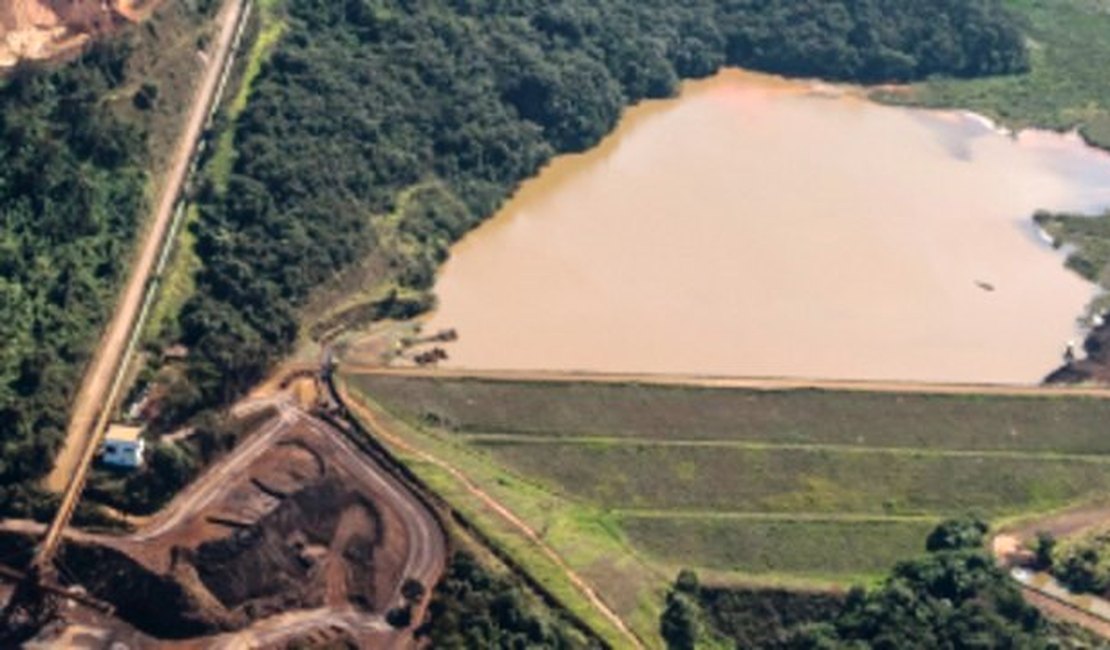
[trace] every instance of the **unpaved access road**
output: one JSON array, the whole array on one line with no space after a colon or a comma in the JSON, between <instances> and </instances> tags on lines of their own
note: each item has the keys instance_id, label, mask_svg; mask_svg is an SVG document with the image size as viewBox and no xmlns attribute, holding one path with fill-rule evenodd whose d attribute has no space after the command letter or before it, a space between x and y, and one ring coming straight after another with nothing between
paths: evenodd
<instances>
[{"instance_id":1,"label":"unpaved access road","mask_svg":"<svg viewBox=\"0 0 1110 650\"><path fill-rule=\"evenodd\" d=\"M219 31L197 90L183 131L162 186L160 195L132 268L131 275L85 375L72 408L63 446L56 456L54 467L44 483L48 490L58 492L73 483L88 456L95 453L100 433L96 424L101 413L113 405L106 403L116 375L124 370L129 340L137 325L150 281L165 246L169 245L167 238L174 216L177 201L188 178L198 141L203 132L220 88L223 75L247 0L227 0L217 17Z\"/></svg>"},{"instance_id":2,"label":"unpaved access road","mask_svg":"<svg viewBox=\"0 0 1110 650\"><path fill-rule=\"evenodd\" d=\"M283 406L274 429L267 431L258 448L266 449L285 431L294 426L307 426L335 443L342 452L329 457L353 476L387 498L401 516L409 544L402 575L428 585L436 584L446 565L447 548L445 534L434 516L403 486L363 453L345 436L327 424L291 406ZM328 607L306 612L293 612L261 621L242 632L216 637L212 648L267 647L319 630L341 629L359 638L372 633L376 647L386 649L407 647L411 637L402 631L394 631L376 614L369 614L349 608ZM194 484L200 486L193 494L171 504L170 510L180 507L191 511L217 499L227 487L226 475L244 470L249 464L248 458L256 455L250 441L243 454L237 452L232 460L209 473L209 477ZM154 524L150 530L137 532L136 539L150 539L149 532L165 532L165 524ZM390 596L390 602L400 603L400 581Z\"/></svg>"},{"instance_id":3,"label":"unpaved access road","mask_svg":"<svg viewBox=\"0 0 1110 650\"><path fill-rule=\"evenodd\" d=\"M1093 595L1072 593L1050 574L1028 569L1032 556L1030 549L1038 533L1046 532L1058 539L1073 537L1103 526L1110 517L1110 503L1102 501L1060 511L1043 516L1019 521L1006 525L991 541L991 551L1001 565L1011 570L1011 575L1019 585L1027 601L1048 615L1082 626L1106 639L1110 639L1110 601Z\"/></svg>"},{"instance_id":4,"label":"unpaved access road","mask_svg":"<svg viewBox=\"0 0 1110 650\"><path fill-rule=\"evenodd\" d=\"M541 535L520 518L511 510L495 499L459 470L448 463L407 443L401 435L391 430L382 418L365 403L352 397L341 382L339 389L342 400L371 431L390 445L434 465L447 472L467 490L493 512L517 530L543 553L585 597L596 610L624 635L631 648L644 648L643 644L616 613L609 607L590 584L575 572L557 552L544 541Z\"/></svg>"},{"instance_id":5,"label":"unpaved access road","mask_svg":"<svg viewBox=\"0 0 1110 650\"><path fill-rule=\"evenodd\" d=\"M113 548L158 574L169 574L172 548L188 539L199 523L233 497L244 476L251 476L263 455L292 439L304 438L307 431L318 444L316 450L355 487L375 496L376 503L398 514L406 546L394 573L402 577L393 584L391 593L383 594L382 603L389 607L400 604L403 579L414 579L429 587L437 583L445 567L448 552L446 536L437 519L412 492L361 450L342 432L294 406L290 400L268 399L264 405L277 408L276 415L209 469L161 511L150 518L133 534L114 536L67 529L64 536L76 542ZM310 635L340 631L375 648L398 649L412 646L411 630L395 630L385 623L381 611L363 611L343 601L312 609L292 610L258 620L240 631L184 641L180 647L242 648L271 647ZM30 535L42 534L43 526L32 521L0 521L0 530ZM167 641L158 647L178 647Z\"/></svg>"}]
</instances>

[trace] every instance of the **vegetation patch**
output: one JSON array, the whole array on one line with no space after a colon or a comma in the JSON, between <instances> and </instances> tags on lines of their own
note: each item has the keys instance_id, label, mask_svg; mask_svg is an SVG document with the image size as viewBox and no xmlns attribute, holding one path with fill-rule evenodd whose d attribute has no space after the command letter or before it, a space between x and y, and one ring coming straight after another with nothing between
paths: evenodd
<instances>
[{"instance_id":1,"label":"vegetation patch","mask_svg":"<svg viewBox=\"0 0 1110 650\"><path fill-rule=\"evenodd\" d=\"M968 109L987 115L1015 128L1037 127L1063 131L1078 128L1086 140L1100 147L1110 148L1110 90L1105 82L1105 71L1110 63L1110 15L1102 3L1089 0L1006 0L1005 6L1021 17L1029 43L1031 69L1027 74L970 80L936 79L914 87L911 93L894 93L883 97L890 100L929 106Z\"/></svg>"},{"instance_id":2,"label":"vegetation patch","mask_svg":"<svg viewBox=\"0 0 1110 650\"><path fill-rule=\"evenodd\" d=\"M195 290L195 276L202 264L194 249L196 238L191 229L196 222L198 216L195 206L187 205L175 240L171 243L172 249L156 296L147 319L144 339L149 346L158 350L163 342L175 340L180 335L177 331L177 315L182 307Z\"/></svg>"},{"instance_id":3,"label":"vegetation patch","mask_svg":"<svg viewBox=\"0 0 1110 650\"><path fill-rule=\"evenodd\" d=\"M1039 212L1034 217L1035 221L1053 240L1054 246L1066 248L1068 255L1066 262L1068 267L1089 281L1098 284L1104 288L1110 287L1110 214L1104 214L1100 216Z\"/></svg>"},{"instance_id":4,"label":"vegetation patch","mask_svg":"<svg viewBox=\"0 0 1110 650\"><path fill-rule=\"evenodd\" d=\"M1049 509L1110 492L1106 471L1110 456L1098 432L1108 404L1090 398L927 395L808 390L769 391L644 384L500 381L368 374L347 376L346 383L390 414L390 428L407 442L450 464L531 526L601 594L646 639L651 598L657 615L666 579L682 566L691 566L718 581L789 585L874 584L891 565L919 556L928 533L942 518L971 510L996 519ZM460 499L458 489L441 491L448 500Z\"/></svg>"},{"instance_id":5,"label":"vegetation patch","mask_svg":"<svg viewBox=\"0 0 1110 650\"><path fill-rule=\"evenodd\" d=\"M1034 218L1039 227L1051 237L1054 245L1067 251L1066 265L1084 278L1100 286L1104 291L1095 297L1088 309L1091 329L1083 343L1084 358L1078 358L1077 351L1057 370L1048 377L1048 381L1073 383L1091 380L1104 381L1110 380L1110 323L1107 318L1110 314L1110 295L1105 290L1110 288L1110 213L1095 215L1038 212Z\"/></svg>"},{"instance_id":6,"label":"vegetation patch","mask_svg":"<svg viewBox=\"0 0 1110 650\"><path fill-rule=\"evenodd\" d=\"M68 408L128 268L135 236L140 232L150 186L159 181L147 171L162 169L166 155L165 139L176 140L177 124L197 70L196 41L206 28L208 3L167 3L149 22L130 28L92 48L81 58L64 64L23 65L0 83L0 262L0 443L3 449L0 478L0 513L29 515L45 503L31 483L48 470L65 428Z\"/></svg>"},{"instance_id":7,"label":"vegetation patch","mask_svg":"<svg viewBox=\"0 0 1110 650\"><path fill-rule=\"evenodd\" d=\"M1052 536L1045 534L1039 535L1036 558L1040 568L1046 568L1071 590L1080 593L1091 593L1104 597L1110 597L1110 529L1100 527L1071 539L1057 541Z\"/></svg>"},{"instance_id":8,"label":"vegetation patch","mask_svg":"<svg viewBox=\"0 0 1110 650\"><path fill-rule=\"evenodd\" d=\"M895 563L922 551L924 537L935 525L935 520L928 519L858 518L834 519L779 517L686 516L662 513L645 516L630 512L620 516L621 525L633 545L673 566L695 564L704 569L742 574L783 575L804 575L834 580L843 583L849 581L868 582L883 574Z\"/></svg>"},{"instance_id":9,"label":"vegetation patch","mask_svg":"<svg viewBox=\"0 0 1110 650\"><path fill-rule=\"evenodd\" d=\"M955 395L818 390L758 390L612 382L515 382L463 378L439 381L422 378L362 376L352 379L372 393L376 400L405 417L460 434L479 436L490 434L541 437L604 437L670 441L719 441L805 445L816 444L865 449L886 448L981 451L1015 451L1102 454L1110 453L1110 441L1100 426L1110 417L1110 401L1083 397L1016 397L992 395Z\"/></svg>"},{"instance_id":10,"label":"vegetation patch","mask_svg":"<svg viewBox=\"0 0 1110 650\"><path fill-rule=\"evenodd\" d=\"M492 574L467 553L459 552L452 556L445 576L436 587L429 609L429 620L417 630L416 636L427 640L434 648L496 648L545 647L569 650L600 647L596 640L586 638L569 623L552 612L545 612L527 597L527 592L509 576Z\"/></svg>"},{"instance_id":11,"label":"vegetation patch","mask_svg":"<svg viewBox=\"0 0 1110 650\"><path fill-rule=\"evenodd\" d=\"M979 453L940 453L912 450L843 450L811 445L784 447L771 445L754 447L719 444L678 445L646 442L615 444L574 441L482 442L474 446L520 474L543 482L562 494L607 508L632 508L756 512L841 512L915 515L975 511L994 516L1017 514L1026 510L1053 510L1093 493L1110 490L1109 457L1058 458L1051 455L995 455ZM695 469L682 472L684 464Z\"/></svg>"},{"instance_id":12,"label":"vegetation patch","mask_svg":"<svg viewBox=\"0 0 1110 650\"><path fill-rule=\"evenodd\" d=\"M843 593L799 591L769 588L721 587L697 585L695 593L706 623L715 635L732 641L737 648L751 648L772 649L787 641L791 632L799 627L832 619L843 606L844 597Z\"/></svg>"},{"instance_id":13,"label":"vegetation patch","mask_svg":"<svg viewBox=\"0 0 1110 650\"><path fill-rule=\"evenodd\" d=\"M916 648L1016 647L1034 649L1085 648L1102 643L1081 629L1049 621L1023 599L1016 582L1010 579L983 547L987 526L979 520L966 519L943 521L928 537L927 552L896 565L882 583L871 589L853 588L845 597L761 592L703 587L693 571L681 571L667 597L667 606L660 620L660 631L671 650L724 647L756 647L780 650L826 648Z\"/></svg>"}]
</instances>

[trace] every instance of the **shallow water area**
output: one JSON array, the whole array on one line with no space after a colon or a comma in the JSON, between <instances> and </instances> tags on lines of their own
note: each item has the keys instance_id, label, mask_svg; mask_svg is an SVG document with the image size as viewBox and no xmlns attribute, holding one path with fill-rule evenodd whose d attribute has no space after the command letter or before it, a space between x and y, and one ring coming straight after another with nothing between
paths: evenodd
<instances>
[{"instance_id":1,"label":"shallow water area","mask_svg":"<svg viewBox=\"0 0 1110 650\"><path fill-rule=\"evenodd\" d=\"M562 157L525 185L500 213L456 245L435 286L440 303L425 329L457 328L459 340L446 346L452 368L572 370L951 382L1036 383L1059 364L1067 341L1081 337L1077 322L1096 289L1063 267L1063 256L1038 237L1031 216L1036 209L1093 211L1110 204L1110 156L1085 146L1073 135L1034 132L1006 135L973 115L882 106L865 99L861 92L731 70L711 79L687 84L677 99L645 103L629 111L614 134L589 153Z\"/></svg>"}]
</instances>

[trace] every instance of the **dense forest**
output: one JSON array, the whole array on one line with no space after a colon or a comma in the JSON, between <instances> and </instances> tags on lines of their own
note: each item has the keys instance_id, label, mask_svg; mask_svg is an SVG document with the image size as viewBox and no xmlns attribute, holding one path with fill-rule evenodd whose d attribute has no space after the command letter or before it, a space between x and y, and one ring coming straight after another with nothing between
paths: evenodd
<instances>
[{"instance_id":1,"label":"dense forest","mask_svg":"<svg viewBox=\"0 0 1110 650\"><path fill-rule=\"evenodd\" d=\"M120 86L125 53L116 48L101 46L77 62L46 74L22 69L0 89L0 241L0 409L0 510L21 509L19 485L49 468L54 449L65 428L71 396L106 315L110 311L144 201L145 175L140 165L143 143L138 133L115 118L101 103L101 97Z\"/></svg>"},{"instance_id":2,"label":"dense forest","mask_svg":"<svg viewBox=\"0 0 1110 650\"><path fill-rule=\"evenodd\" d=\"M182 61L172 42L192 53L197 45L182 35L198 33L214 4L206 0L178 3L162 11L142 29L134 29L95 46L75 60L60 64L23 64L0 80L0 451L0 514L29 514L47 504L32 482L47 471L65 430L70 405L82 373L116 299L146 202L150 168L160 165L161 149L176 138L176 127L167 135L160 132L165 124L177 125L181 96L190 93L189 59Z\"/></svg>"},{"instance_id":3,"label":"dense forest","mask_svg":"<svg viewBox=\"0 0 1110 650\"><path fill-rule=\"evenodd\" d=\"M1024 601L1018 587L983 547L987 526L979 520L965 518L941 523L926 541L926 553L919 558L897 564L882 584L872 589L855 588L842 598L771 591L761 595L757 592L703 587L692 572L682 571L671 591L661 622L661 632L671 650L690 650L701 644L793 650L818 650L842 648L1007 648L1046 649L1091 647L1089 635L1079 629L1053 624Z\"/></svg>"},{"instance_id":4,"label":"dense forest","mask_svg":"<svg viewBox=\"0 0 1110 650\"><path fill-rule=\"evenodd\" d=\"M613 128L624 106L639 100L672 95L680 79L709 75L725 64L776 72L857 81L899 81L935 75L964 76L1021 72L1029 63L1018 25L996 0L697 0L679 3L662 0L452 0L445 2L386 0L287 0L283 5L286 33L253 86L250 102L233 127L237 157L230 176L201 190L196 250L203 263L195 294L180 313L180 337L192 352L188 372L171 390L170 416L183 417L204 406L227 401L253 383L294 344L302 311L313 289L371 253L385 258L396 290L370 304L354 305L332 323L411 313L428 305L418 294L428 288L449 244L493 212L523 179L535 174L554 154L587 149Z\"/></svg>"},{"instance_id":5,"label":"dense forest","mask_svg":"<svg viewBox=\"0 0 1110 650\"><path fill-rule=\"evenodd\" d=\"M458 552L451 558L446 574L435 589L426 621L417 631L416 636L425 640L434 648L481 648L485 649L548 648L560 650L582 650L601 647L597 641L588 639L569 622L547 611L510 577L493 575L466 552Z\"/></svg>"}]
</instances>

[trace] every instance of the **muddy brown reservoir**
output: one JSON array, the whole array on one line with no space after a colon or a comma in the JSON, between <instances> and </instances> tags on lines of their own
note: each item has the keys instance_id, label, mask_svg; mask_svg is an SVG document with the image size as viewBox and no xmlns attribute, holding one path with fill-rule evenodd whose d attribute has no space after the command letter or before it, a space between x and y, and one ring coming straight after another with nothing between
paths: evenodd
<instances>
[{"instance_id":1,"label":"muddy brown reservoir","mask_svg":"<svg viewBox=\"0 0 1110 650\"><path fill-rule=\"evenodd\" d=\"M1001 134L976 116L881 106L853 91L730 71L709 80L687 84L679 98L634 107L611 136L588 154L561 157L521 189L502 211L455 247L435 286L440 303L427 328L456 327L461 338L449 346L450 366L488 369L548 369L971 382L1035 383L1058 364L1067 341L1080 337L1077 322L1096 289L1063 267L1062 255L1039 237L1030 217L1036 209L1091 210L1110 204L1110 156L1084 146L1075 136L1035 132Z\"/></svg>"}]
</instances>

